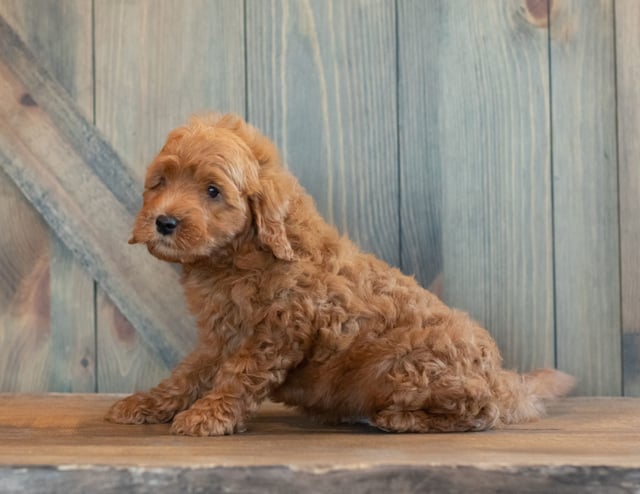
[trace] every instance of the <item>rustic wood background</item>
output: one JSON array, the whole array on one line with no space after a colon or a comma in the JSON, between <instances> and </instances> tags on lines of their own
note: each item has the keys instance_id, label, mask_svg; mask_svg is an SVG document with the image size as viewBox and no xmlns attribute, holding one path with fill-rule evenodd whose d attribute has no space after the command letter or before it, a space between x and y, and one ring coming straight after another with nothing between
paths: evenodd
<instances>
[{"instance_id":1,"label":"rustic wood background","mask_svg":"<svg viewBox=\"0 0 640 494\"><path fill-rule=\"evenodd\" d=\"M554 365L579 377L578 394L640 396L640 0L625 0L167 0L0 0L0 14L7 25L0 32L2 48L0 71L0 320L0 390L125 392L153 386L188 349L192 336L189 319L167 322L154 309L163 295L152 290L154 276L172 279L173 272L125 243L136 201L131 194L168 131L192 113L208 109L238 112L275 139L290 167L315 198L322 213L366 249L380 255L486 325L499 342L507 366L523 370ZM87 152L77 130L100 132ZM179 290L164 296L181 304ZM24 47L9 34L13 31L24 41Z\"/></svg>"}]
</instances>

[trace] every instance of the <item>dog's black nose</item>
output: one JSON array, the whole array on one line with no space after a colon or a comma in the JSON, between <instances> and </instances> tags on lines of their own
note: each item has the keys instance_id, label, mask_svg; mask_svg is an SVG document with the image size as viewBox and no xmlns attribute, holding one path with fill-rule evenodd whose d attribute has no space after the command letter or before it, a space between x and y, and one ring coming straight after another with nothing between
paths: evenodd
<instances>
[{"instance_id":1,"label":"dog's black nose","mask_svg":"<svg viewBox=\"0 0 640 494\"><path fill-rule=\"evenodd\" d=\"M172 216L161 215L156 218L156 228L159 233L163 235L169 235L173 233L177 227L179 223L178 219Z\"/></svg>"}]
</instances>

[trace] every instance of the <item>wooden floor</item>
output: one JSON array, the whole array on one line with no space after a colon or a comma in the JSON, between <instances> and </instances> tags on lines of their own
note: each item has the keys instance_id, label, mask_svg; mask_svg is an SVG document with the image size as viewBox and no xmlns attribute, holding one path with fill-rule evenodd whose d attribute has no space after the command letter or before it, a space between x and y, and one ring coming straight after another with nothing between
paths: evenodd
<instances>
[{"instance_id":1,"label":"wooden floor","mask_svg":"<svg viewBox=\"0 0 640 494\"><path fill-rule=\"evenodd\" d=\"M109 405L117 398L111 395L0 395L0 492L174 492L178 488L187 491L207 487L216 492L407 492L418 490L422 492L492 492L498 487L505 492L597 492L614 487L617 492L640 492L640 399L602 398L570 398L549 406L549 415L539 422L511 427L500 431L458 434L386 434L366 426L320 426L277 405L266 404L244 434L224 437L198 438L169 436L167 425L125 426L106 423L102 418Z\"/></svg>"}]
</instances>

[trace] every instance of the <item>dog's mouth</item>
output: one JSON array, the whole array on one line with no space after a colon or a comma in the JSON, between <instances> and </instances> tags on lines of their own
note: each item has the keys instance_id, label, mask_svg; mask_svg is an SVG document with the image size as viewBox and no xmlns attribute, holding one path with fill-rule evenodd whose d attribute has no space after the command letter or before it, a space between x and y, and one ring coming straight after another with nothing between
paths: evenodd
<instances>
[{"instance_id":1,"label":"dog's mouth","mask_svg":"<svg viewBox=\"0 0 640 494\"><path fill-rule=\"evenodd\" d=\"M163 238L146 241L145 243L149 252L155 257L168 262L184 262L187 256L181 250L177 249L173 243Z\"/></svg>"},{"instance_id":2,"label":"dog's mouth","mask_svg":"<svg viewBox=\"0 0 640 494\"><path fill-rule=\"evenodd\" d=\"M173 249L177 249L175 245L174 239L171 237L161 236L159 236L152 240L156 245L166 248Z\"/></svg>"},{"instance_id":3,"label":"dog's mouth","mask_svg":"<svg viewBox=\"0 0 640 494\"><path fill-rule=\"evenodd\" d=\"M209 253L205 246L198 248L181 248L175 244L171 238L160 237L144 242L150 254L157 258L168 262L179 263L183 264L193 262L208 257Z\"/></svg>"}]
</instances>

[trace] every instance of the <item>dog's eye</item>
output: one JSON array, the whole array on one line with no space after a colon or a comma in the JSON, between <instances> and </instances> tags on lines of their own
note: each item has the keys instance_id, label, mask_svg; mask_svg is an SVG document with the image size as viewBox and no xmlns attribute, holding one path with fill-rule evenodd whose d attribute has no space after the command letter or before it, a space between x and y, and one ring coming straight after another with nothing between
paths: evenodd
<instances>
[{"instance_id":1,"label":"dog's eye","mask_svg":"<svg viewBox=\"0 0 640 494\"><path fill-rule=\"evenodd\" d=\"M207 191L208 195L212 198L216 198L220 193L219 189L217 187L213 185L209 185Z\"/></svg>"},{"instance_id":2,"label":"dog's eye","mask_svg":"<svg viewBox=\"0 0 640 494\"><path fill-rule=\"evenodd\" d=\"M159 188L165 184L165 177L161 176L152 181L148 187L149 190L155 190Z\"/></svg>"}]
</instances>

